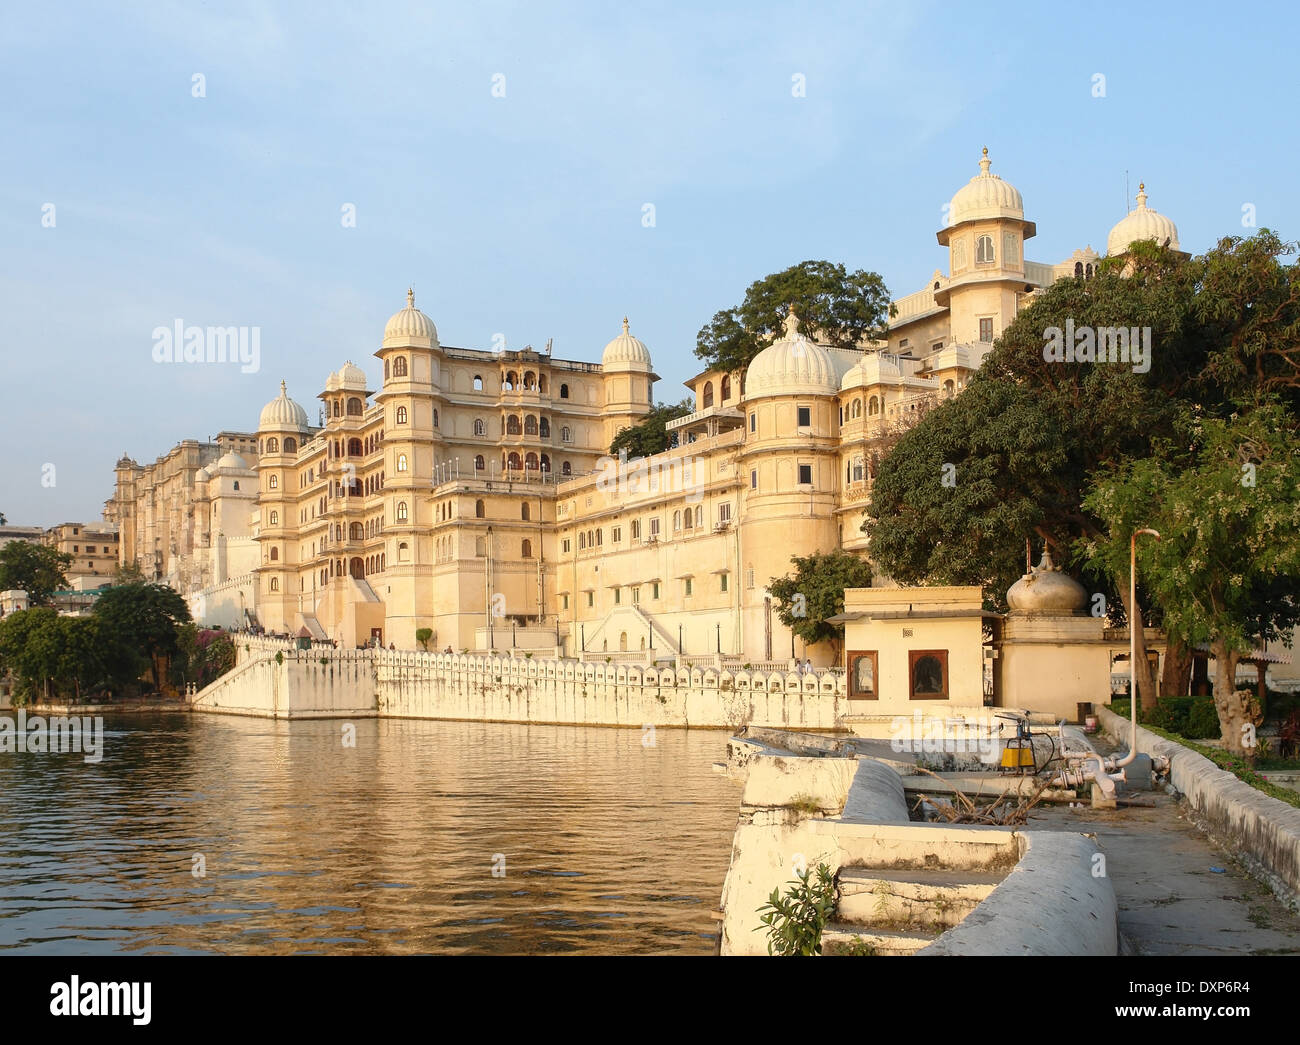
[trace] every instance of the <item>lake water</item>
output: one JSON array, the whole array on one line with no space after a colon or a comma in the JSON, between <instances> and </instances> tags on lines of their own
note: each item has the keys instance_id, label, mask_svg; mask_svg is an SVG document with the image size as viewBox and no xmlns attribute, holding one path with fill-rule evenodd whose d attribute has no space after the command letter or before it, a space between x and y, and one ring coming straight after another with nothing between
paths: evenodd
<instances>
[{"instance_id":1,"label":"lake water","mask_svg":"<svg viewBox=\"0 0 1300 1045\"><path fill-rule=\"evenodd\" d=\"M107 718L103 761L87 765L80 754L0 753L0 953L196 953L711 954L719 925L709 915L718 905L736 821L740 787L710 768L725 757L725 732L658 730L650 747L639 730L376 720L355 722L355 747L345 747L341 721L277 722L260 719L176 714Z\"/></svg>"}]
</instances>

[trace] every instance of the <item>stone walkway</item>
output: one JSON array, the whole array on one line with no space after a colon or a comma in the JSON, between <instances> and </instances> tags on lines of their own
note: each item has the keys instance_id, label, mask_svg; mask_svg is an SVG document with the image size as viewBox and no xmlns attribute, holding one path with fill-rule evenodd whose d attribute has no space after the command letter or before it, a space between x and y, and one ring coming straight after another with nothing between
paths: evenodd
<instances>
[{"instance_id":1,"label":"stone walkway","mask_svg":"<svg viewBox=\"0 0 1300 1045\"><path fill-rule=\"evenodd\" d=\"M1147 955L1300 954L1300 917L1288 911L1267 886L1251 876L1235 858L1218 847L1186 818L1183 804L1163 792L1147 792L1132 797L1152 804L1151 808L1122 806L1116 812L1055 806L1031 813L1030 828L1074 830L1095 834L1118 898L1121 953Z\"/></svg>"}]
</instances>

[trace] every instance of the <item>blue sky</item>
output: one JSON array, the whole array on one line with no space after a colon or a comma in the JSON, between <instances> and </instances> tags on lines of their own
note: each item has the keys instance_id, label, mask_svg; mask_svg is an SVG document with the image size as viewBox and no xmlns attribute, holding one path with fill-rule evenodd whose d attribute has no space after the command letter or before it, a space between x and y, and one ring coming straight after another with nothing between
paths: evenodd
<instances>
[{"instance_id":1,"label":"blue sky","mask_svg":"<svg viewBox=\"0 0 1300 1045\"><path fill-rule=\"evenodd\" d=\"M146 463L182 439L253 427L283 377L313 418L326 375L350 357L378 381L374 349L410 283L447 344L487 349L498 332L512 349L553 339L555 355L595 361L625 315L655 356L661 400L681 399L698 329L756 278L811 257L879 271L895 296L918 290L945 258L935 239L946 201L977 169L980 147L988 145L994 170L1017 186L1039 231L1027 256L1055 262L1086 243L1103 252L1107 232L1144 179L1152 206L1176 220L1183 248L1197 252L1242 229L1242 205L1254 204L1258 223L1295 238L1295 13L1288 4L1038 4L783 3L622 5L240 3L9 6L0 40L0 348L7 441L0 467L0 508L14 525L97 519L112 488L112 464L123 451ZM261 368L155 364L151 331L175 323L261 328ZM342 227L341 207L356 205L356 228ZM42 226L42 207L53 203L55 227ZM793 96L794 75L806 77L806 97ZM1095 73L1105 75L1105 97L1093 97ZM645 203L655 205L654 227L641 223ZM204 76L205 97L193 97L193 75Z\"/></svg>"}]
</instances>

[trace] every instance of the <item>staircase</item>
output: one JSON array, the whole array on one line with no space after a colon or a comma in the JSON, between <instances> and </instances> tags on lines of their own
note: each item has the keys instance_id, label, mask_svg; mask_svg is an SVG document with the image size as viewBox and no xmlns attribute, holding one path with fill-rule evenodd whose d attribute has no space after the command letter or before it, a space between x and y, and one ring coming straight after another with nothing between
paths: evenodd
<instances>
[{"instance_id":1,"label":"staircase","mask_svg":"<svg viewBox=\"0 0 1300 1045\"><path fill-rule=\"evenodd\" d=\"M942 932L959 924L1005 878L1005 872L954 869L910 868L884 870L858 867L840 869L840 901L837 911L838 921L827 926L822 936L824 954L843 954L910 955L933 942Z\"/></svg>"}]
</instances>

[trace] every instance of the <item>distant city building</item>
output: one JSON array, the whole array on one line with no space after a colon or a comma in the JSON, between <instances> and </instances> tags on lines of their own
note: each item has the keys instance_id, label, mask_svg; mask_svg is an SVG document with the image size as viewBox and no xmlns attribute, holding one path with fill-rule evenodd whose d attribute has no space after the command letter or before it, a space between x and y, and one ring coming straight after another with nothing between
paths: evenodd
<instances>
[{"instance_id":1,"label":"distant city building","mask_svg":"<svg viewBox=\"0 0 1300 1045\"><path fill-rule=\"evenodd\" d=\"M648 413L657 379L648 347L624 324L595 363L559 359L532 349L487 351L441 345L434 322L414 306L414 296L387 322L378 352L383 378L373 391L362 369L350 361L325 381L318 426L284 387L261 411L256 433L223 432L215 443L183 442L149 467L123 457L104 517L121 531L120 558L186 593L200 621L359 643L375 640L413 648L417 629L431 629L430 649L522 646L596 656L721 653L757 663L829 655L829 650L805 651L778 620L766 585L791 570L790 558L842 548L865 554L861 522L879 461L894 439L935 403L959 393L1029 297L1063 276L1091 277L1100 258L1089 246L1052 265L1026 260L1024 243L1037 233L1016 188L991 172L986 150L976 175L953 196L938 242L948 250L948 275L937 269L921 290L900 299L886 339L851 351L825 346L791 313L781 336L754 359L744 375L708 370L688 380L696 410L669 425L680 445L643 462L613 463L606 455L613 437ZM1172 221L1147 209L1144 188L1137 205L1108 235L1108 252L1121 255L1139 238L1179 245Z\"/></svg>"}]
</instances>

